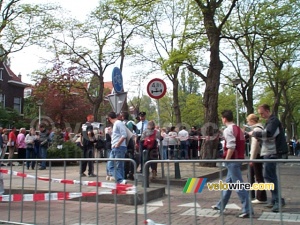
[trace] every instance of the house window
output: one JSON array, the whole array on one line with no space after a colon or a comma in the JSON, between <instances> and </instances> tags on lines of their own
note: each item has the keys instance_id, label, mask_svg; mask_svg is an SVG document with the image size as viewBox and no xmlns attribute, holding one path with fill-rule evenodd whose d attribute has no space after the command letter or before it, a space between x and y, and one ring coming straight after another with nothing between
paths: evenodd
<instances>
[{"instance_id":1,"label":"house window","mask_svg":"<svg viewBox=\"0 0 300 225\"><path fill-rule=\"evenodd\" d=\"M0 106L1 108L5 108L5 95L4 94L0 94Z\"/></svg>"},{"instance_id":2,"label":"house window","mask_svg":"<svg viewBox=\"0 0 300 225\"><path fill-rule=\"evenodd\" d=\"M24 98L26 98L30 97L32 93L32 89L25 89L24 92Z\"/></svg>"},{"instance_id":3,"label":"house window","mask_svg":"<svg viewBox=\"0 0 300 225\"><path fill-rule=\"evenodd\" d=\"M21 98L15 97L14 98L14 110L15 110L20 113L21 113Z\"/></svg>"}]
</instances>

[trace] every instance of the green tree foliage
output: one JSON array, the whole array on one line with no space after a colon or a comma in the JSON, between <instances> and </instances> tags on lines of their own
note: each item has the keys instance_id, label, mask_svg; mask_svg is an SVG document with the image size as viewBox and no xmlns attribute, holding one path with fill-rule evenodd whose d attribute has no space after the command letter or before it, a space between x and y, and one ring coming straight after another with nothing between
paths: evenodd
<instances>
[{"instance_id":1,"label":"green tree foliage","mask_svg":"<svg viewBox=\"0 0 300 225\"><path fill-rule=\"evenodd\" d=\"M23 119L19 114L18 112L12 109L7 109L9 108L3 109L1 106L0 109L0 126L4 128L10 128L13 126L14 126L18 128L24 127L28 128L29 127L29 123L25 123L27 122L23 120Z\"/></svg>"},{"instance_id":2,"label":"green tree foliage","mask_svg":"<svg viewBox=\"0 0 300 225\"><path fill-rule=\"evenodd\" d=\"M99 2L99 4L88 16L84 22L69 18L63 18L55 24L62 29L49 35L51 43L49 50L54 52L56 60L69 62L69 67L76 67L80 72L72 75L74 79L91 83L93 85L90 89L86 87L85 92L89 101L93 107L93 113L97 121L99 109L104 99L104 75L112 66L116 66L120 62L120 68L122 72L125 57L132 54L134 50L131 43L134 34L139 26L141 26L143 15L147 9L147 4L143 5L135 1L126 2L117 0L108 0Z\"/></svg>"},{"instance_id":3,"label":"green tree foliage","mask_svg":"<svg viewBox=\"0 0 300 225\"><path fill-rule=\"evenodd\" d=\"M172 82L172 88L173 102L172 106L174 109L176 123L181 123L181 110L179 104L179 81L180 72L185 61L195 61L195 52L198 45L194 32L195 32L195 28L192 24L192 20L193 10L195 10L195 6L190 1L172 0L173 1L165 0L160 0L153 7L149 17L151 22L145 25L141 35L145 38L150 40L153 44L153 50L143 52L141 55L141 60L151 62L152 67L151 71L162 71L165 76Z\"/></svg>"},{"instance_id":4,"label":"green tree foliage","mask_svg":"<svg viewBox=\"0 0 300 225\"><path fill-rule=\"evenodd\" d=\"M194 76L194 74L188 71L188 72L187 76L184 70L183 70L180 77L180 87L179 85L180 91L181 91L186 94L199 93L200 91L200 82L198 78Z\"/></svg>"},{"instance_id":5,"label":"green tree foliage","mask_svg":"<svg viewBox=\"0 0 300 225\"><path fill-rule=\"evenodd\" d=\"M1 14L0 23L0 60L4 60L8 55L12 53L17 52L30 45L35 44L40 42L41 38L45 36L45 31L48 30L50 22L54 17L55 11L57 13L58 7L50 5L25 4L20 0L2 0L0 3L0 10Z\"/></svg>"},{"instance_id":6,"label":"green tree foliage","mask_svg":"<svg viewBox=\"0 0 300 225\"><path fill-rule=\"evenodd\" d=\"M234 73L230 71L225 71L225 75L230 82L237 77L242 80L240 92L243 98L244 104L247 108L247 114L254 112L253 103L254 105L255 88L264 88L266 84L272 83L275 98L274 111L276 112L280 104L280 99L282 88L279 80L273 78L274 76L263 79L265 70L268 74L277 72L279 66L284 68L287 61L294 59L293 52L297 51L299 44L299 34L296 27L299 27L299 3L294 1L270 1L248 0L237 3L237 9L236 16L230 18L224 29L224 37L228 38L225 43L231 43L233 53L228 55L228 45L224 46L225 49L223 54L232 66ZM275 62L278 66L270 69ZM270 59L267 63L265 59ZM278 84L274 84L278 81Z\"/></svg>"},{"instance_id":7,"label":"green tree foliage","mask_svg":"<svg viewBox=\"0 0 300 225\"><path fill-rule=\"evenodd\" d=\"M183 104L181 105L182 111L182 124L183 124L188 128L190 128L192 126L201 127L204 123L204 109L202 103L203 100L201 95L198 95L194 93L187 95L185 99L185 102L180 102Z\"/></svg>"}]
</instances>

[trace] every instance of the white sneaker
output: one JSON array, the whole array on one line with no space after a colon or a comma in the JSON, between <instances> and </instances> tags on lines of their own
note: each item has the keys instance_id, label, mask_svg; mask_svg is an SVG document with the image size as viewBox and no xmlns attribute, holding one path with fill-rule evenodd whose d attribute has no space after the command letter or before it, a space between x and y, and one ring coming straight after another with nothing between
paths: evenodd
<instances>
[{"instance_id":1,"label":"white sneaker","mask_svg":"<svg viewBox=\"0 0 300 225\"><path fill-rule=\"evenodd\" d=\"M110 177L109 180L111 181L115 181L115 178L114 177Z\"/></svg>"},{"instance_id":2,"label":"white sneaker","mask_svg":"<svg viewBox=\"0 0 300 225\"><path fill-rule=\"evenodd\" d=\"M110 181L111 176L108 176L107 174L106 179L108 181Z\"/></svg>"},{"instance_id":3,"label":"white sneaker","mask_svg":"<svg viewBox=\"0 0 300 225\"><path fill-rule=\"evenodd\" d=\"M124 181L120 182L120 184L127 184L127 181L126 180L122 180Z\"/></svg>"},{"instance_id":4,"label":"white sneaker","mask_svg":"<svg viewBox=\"0 0 300 225\"><path fill-rule=\"evenodd\" d=\"M255 199L251 201L251 203L256 204L264 204L268 202L266 201L261 201L257 199Z\"/></svg>"}]
</instances>

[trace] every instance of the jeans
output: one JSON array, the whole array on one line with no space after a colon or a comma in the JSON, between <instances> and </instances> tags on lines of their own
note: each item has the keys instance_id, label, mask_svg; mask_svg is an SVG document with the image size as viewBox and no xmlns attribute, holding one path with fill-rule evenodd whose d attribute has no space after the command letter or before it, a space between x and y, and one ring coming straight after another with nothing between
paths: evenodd
<instances>
[{"instance_id":1,"label":"jeans","mask_svg":"<svg viewBox=\"0 0 300 225\"><path fill-rule=\"evenodd\" d=\"M274 162L264 162L263 174L265 181L266 182L275 184L274 185L274 190L271 190L272 200L271 200L273 204L278 203L279 199L278 192L278 183L276 169L276 163ZM277 158L276 155L269 155L262 158L267 159L275 159Z\"/></svg>"},{"instance_id":2,"label":"jeans","mask_svg":"<svg viewBox=\"0 0 300 225\"><path fill-rule=\"evenodd\" d=\"M118 183L122 182L124 179L124 161L111 161L108 166L109 174L113 175ZM111 152L110 153L110 158L114 159L121 158L119 159L123 159L125 158L125 154L127 150L126 146L121 146L117 148L112 148Z\"/></svg>"},{"instance_id":3,"label":"jeans","mask_svg":"<svg viewBox=\"0 0 300 225\"><path fill-rule=\"evenodd\" d=\"M107 176L111 176L112 174L109 173L109 167L111 167L111 165L110 164L114 162L111 161L107 161L106 168L106 170ZM109 158L110 156L111 149L107 149L106 152L106 158Z\"/></svg>"},{"instance_id":4,"label":"jeans","mask_svg":"<svg viewBox=\"0 0 300 225\"><path fill-rule=\"evenodd\" d=\"M41 159L46 159L47 157L47 147L41 145L39 151L40 151L40 155ZM46 161L42 161L41 163L41 167L44 168L46 168Z\"/></svg>"},{"instance_id":5,"label":"jeans","mask_svg":"<svg viewBox=\"0 0 300 225\"><path fill-rule=\"evenodd\" d=\"M242 175L241 170L241 163L226 163L227 170L227 176L225 182L228 183L237 183L237 181L243 183ZM242 204L242 212L245 213L250 213L250 204L248 194L248 192L244 189L240 190L236 190L237 193L240 200ZM232 191L230 190L223 190L222 193L222 197L216 206L222 211L224 210L230 198Z\"/></svg>"},{"instance_id":6,"label":"jeans","mask_svg":"<svg viewBox=\"0 0 300 225\"><path fill-rule=\"evenodd\" d=\"M181 155L180 157L184 159L188 159L188 146L187 141L181 141L180 144L181 151Z\"/></svg>"},{"instance_id":7,"label":"jeans","mask_svg":"<svg viewBox=\"0 0 300 225\"><path fill-rule=\"evenodd\" d=\"M163 158L161 159L165 160L168 159L167 152L168 154L168 146L164 146L163 144L162 148L163 154Z\"/></svg>"},{"instance_id":8,"label":"jeans","mask_svg":"<svg viewBox=\"0 0 300 225\"><path fill-rule=\"evenodd\" d=\"M34 148L27 148L26 151L26 159L36 159L36 155L35 150ZM29 162L31 161L27 161L26 164L28 169L30 166L30 162L31 164L31 168L34 169L36 161L32 160L34 161Z\"/></svg>"}]
</instances>

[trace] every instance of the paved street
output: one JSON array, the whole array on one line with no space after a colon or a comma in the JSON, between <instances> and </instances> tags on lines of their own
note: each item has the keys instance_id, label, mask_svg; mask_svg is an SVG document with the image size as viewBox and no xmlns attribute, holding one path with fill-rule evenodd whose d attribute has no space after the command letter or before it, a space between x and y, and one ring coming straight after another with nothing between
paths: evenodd
<instances>
[{"instance_id":1,"label":"paved street","mask_svg":"<svg viewBox=\"0 0 300 225\"><path fill-rule=\"evenodd\" d=\"M166 195L162 197L147 203L147 218L151 219L157 223L166 224L188 225L199 224L211 225L214 224L266 224L279 224L280 216L282 216L283 224L299 224L300 220L300 193L299 189L300 183L299 178L300 162L295 163L286 163L280 166L282 194L286 201L287 205L283 209L283 213L273 213L262 205L253 205L255 213L253 219L240 219L235 216L241 212L241 205L236 193L232 194L231 199L223 216L212 210L210 207L217 202L220 196L220 191L210 191L205 187L202 193L194 194L188 194L182 193L184 182L166 188ZM28 202L0 202L0 221L7 221L22 222L25 224L92 224L102 224L106 225L121 224L144 224L144 213L145 209L144 205L135 206L122 204L86 202L78 200L71 200ZM68 166L64 174L61 167L53 167L50 175L54 178L63 178L76 180L80 179L79 174L78 166ZM96 187L84 186L68 185L61 189L70 192L83 192L94 191ZM36 184L28 179L14 178L12 182L17 187L32 188ZM195 173L201 177L208 176L209 173L218 172L218 168L212 168L196 167ZM182 177L192 177L193 172L190 165L180 165ZM105 163L101 163L97 166L99 170L97 179L101 181L105 181ZM45 190L49 190L49 183L39 181L37 190ZM51 188L52 192L57 191L61 184L51 183ZM38 171L36 176L49 176L49 170L45 171ZM10 176L5 174L4 177L5 187L9 186ZM151 188L166 186L165 184L150 183ZM85 177L83 180L92 181L96 179L94 178ZM243 171L245 181L247 180L246 171ZM19 170L23 167L13 167L14 170ZM37 171L26 171L29 174L33 174ZM170 176L174 174L174 170L170 170ZM220 179L214 179L215 183ZM138 189L142 188L140 183ZM100 194L98 198L102 198ZM137 211L137 219L135 216Z\"/></svg>"}]
</instances>

